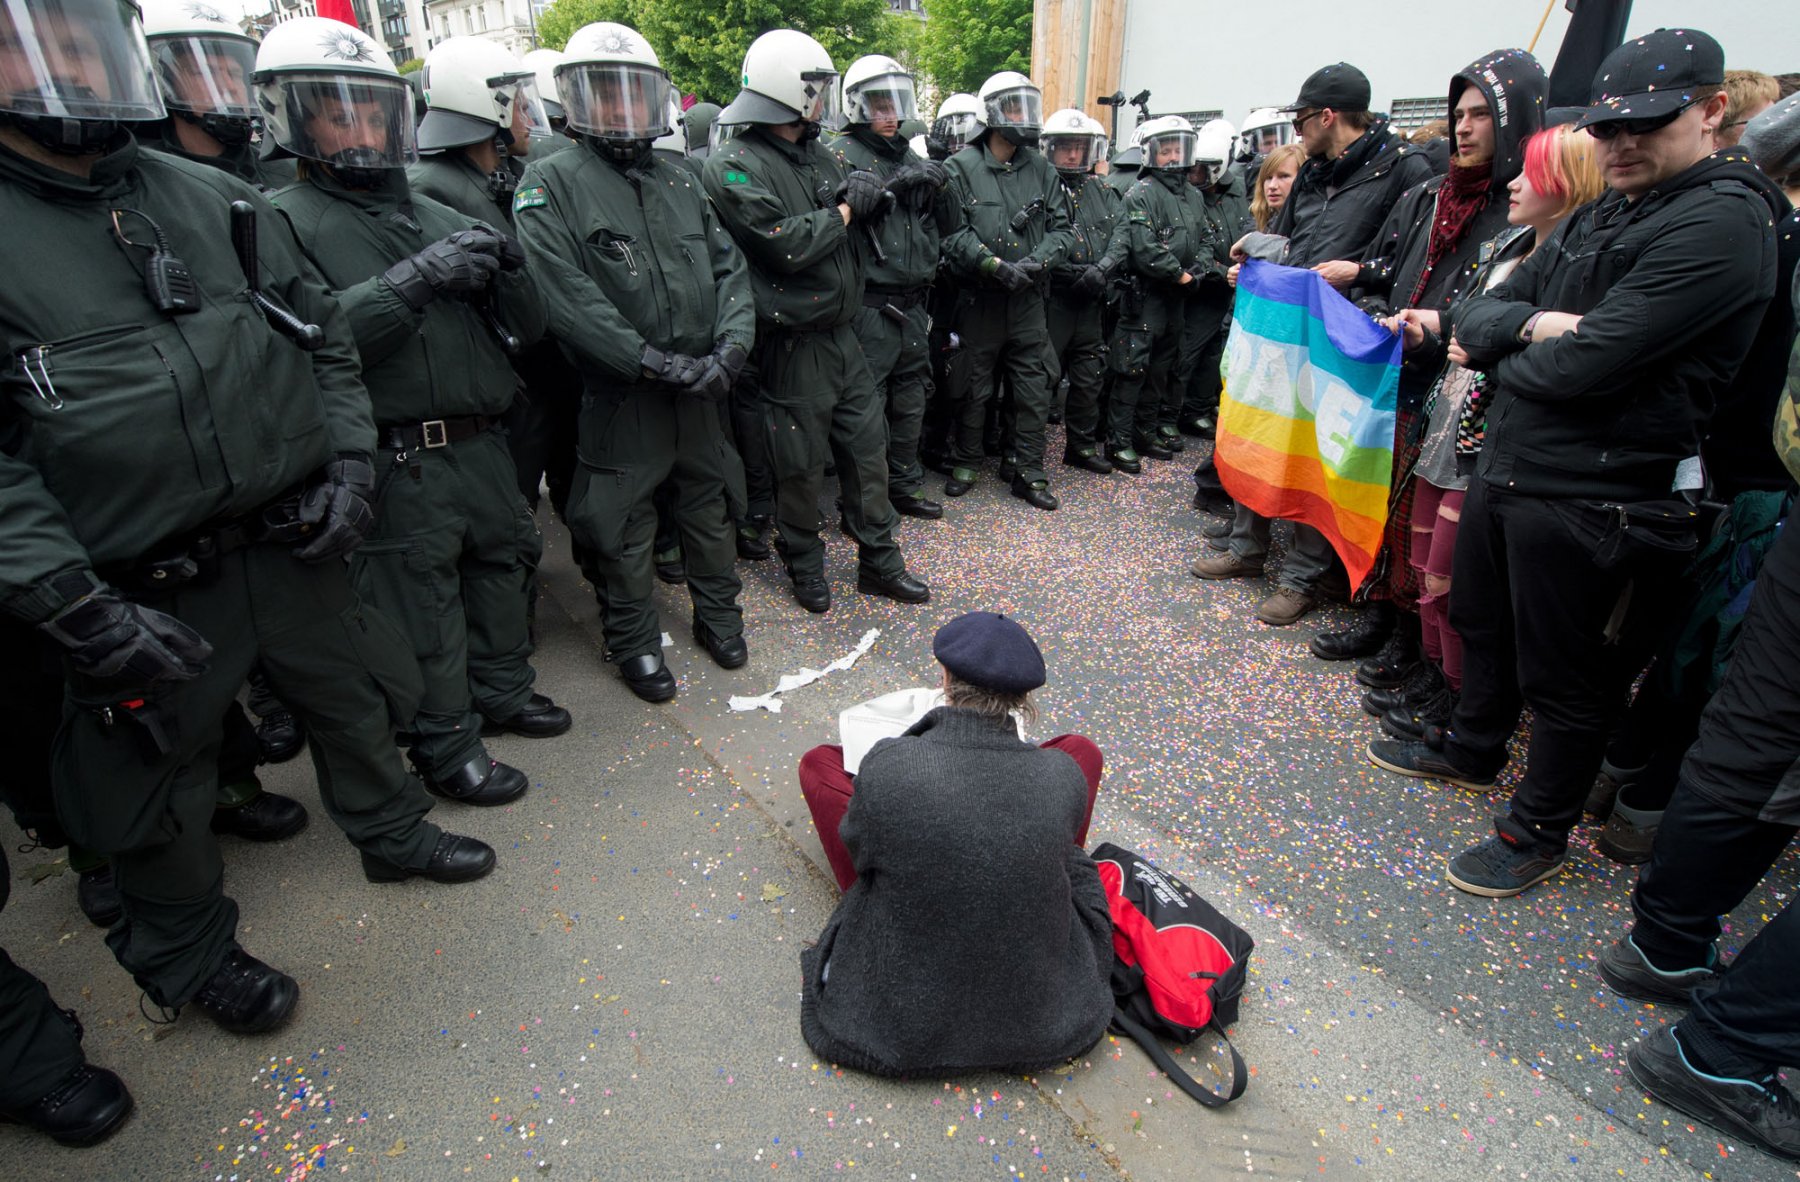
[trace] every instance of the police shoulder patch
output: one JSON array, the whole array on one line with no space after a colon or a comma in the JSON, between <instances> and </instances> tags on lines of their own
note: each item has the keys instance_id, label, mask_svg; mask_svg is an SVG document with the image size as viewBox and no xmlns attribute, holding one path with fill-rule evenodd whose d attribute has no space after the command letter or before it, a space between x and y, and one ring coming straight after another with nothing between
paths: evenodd
<instances>
[{"instance_id":1,"label":"police shoulder patch","mask_svg":"<svg viewBox=\"0 0 1800 1182\"><path fill-rule=\"evenodd\" d=\"M728 168L722 172L722 184L746 185L750 183L749 175L740 169Z\"/></svg>"},{"instance_id":2,"label":"police shoulder patch","mask_svg":"<svg viewBox=\"0 0 1800 1182\"><path fill-rule=\"evenodd\" d=\"M547 193L544 186L533 186L520 189L515 195L513 209L515 213L531 208L547 205Z\"/></svg>"}]
</instances>

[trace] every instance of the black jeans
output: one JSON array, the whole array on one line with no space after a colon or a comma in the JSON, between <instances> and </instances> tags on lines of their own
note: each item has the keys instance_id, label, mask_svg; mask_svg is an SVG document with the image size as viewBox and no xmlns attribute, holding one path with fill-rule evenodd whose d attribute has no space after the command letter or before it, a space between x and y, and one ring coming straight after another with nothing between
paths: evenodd
<instances>
[{"instance_id":1,"label":"black jeans","mask_svg":"<svg viewBox=\"0 0 1800 1182\"><path fill-rule=\"evenodd\" d=\"M1595 563L1608 513L1593 503L1546 499L1495 489L1477 478L1468 490L1456 546L1450 619L1465 643L1464 683L1445 753L1471 772L1492 773L1507 763L1507 744L1527 703L1534 714L1526 773L1496 827L1514 840L1560 852L1589 792L1644 648L1638 636L1646 622L1656 621L1685 556L1665 551L1634 551L1606 570Z\"/></svg>"}]
</instances>

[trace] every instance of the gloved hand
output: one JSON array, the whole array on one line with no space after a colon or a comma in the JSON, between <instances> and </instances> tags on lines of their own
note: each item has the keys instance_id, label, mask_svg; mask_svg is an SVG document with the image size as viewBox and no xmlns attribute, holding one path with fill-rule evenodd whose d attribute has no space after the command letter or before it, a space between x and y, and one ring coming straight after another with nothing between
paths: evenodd
<instances>
[{"instance_id":1,"label":"gloved hand","mask_svg":"<svg viewBox=\"0 0 1800 1182\"><path fill-rule=\"evenodd\" d=\"M446 293L466 293L482 290L501 267L497 234L489 230L471 229L456 233L430 244L417 253L395 264L384 273L383 279L413 311L420 311L439 295Z\"/></svg>"},{"instance_id":2,"label":"gloved hand","mask_svg":"<svg viewBox=\"0 0 1800 1182\"><path fill-rule=\"evenodd\" d=\"M705 361L689 355L659 350L646 344L639 362L645 379L682 389L689 389L705 369Z\"/></svg>"},{"instance_id":3,"label":"gloved hand","mask_svg":"<svg viewBox=\"0 0 1800 1182\"><path fill-rule=\"evenodd\" d=\"M293 550L294 557L307 562L320 562L346 555L359 546L374 525L375 474L369 457L358 454L343 454L326 463L315 475L302 495L298 516L303 525L312 527L311 541Z\"/></svg>"},{"instance_id":4,"label":"gloved hand","mask_svg":"<svg viewBox=\"0 0 1800 1182\"><path fill-rule=\"evenodd\" d=\"M488 227L478 225L470 229L469 233L484 236L493 243L490 252L498 259L501 271L509 273L525 267L527 257L521 242L512 236L496 231Z\"/></svg>"},{"instance_id":5,"label":"gloved hand","mask_svg":"<svg viewBox=\"0 0 1800 1182\"><path fill-rule=\"evenodd\" d=\"M113 588L102 585L37 626L67 650L77 671L101 679L119 678L135 683L192 679L204 672L213 647L194 630L170 615L124 600Z\"/></svg>"},{"instance_id":6,"label":"gloved hand","mask_svg":"<svg viewBox=\"0 0 1800 1182\"><path fill-rule=\"evenodd\" d=\"M692 393L714 401L722 400L729 394L747 361L747 353L740 345L721 337L712 352L699 360L700 368L687 389Z\"/></svg>"},{"instance_id":7,"label":"gloved hand","mask_svg":"<svg viewBox=\"0 0 1800 1182\"><path fill-rule=\"evenodd\" d=\"M1090 300L1100 296L1109 280L1113 269L1114 260L1108 258L1099 264L1087 266L1071 286L1072 292L1081 299Z\"/></svg>"},{"instance_id":8,"label":"gloved hand","mask_svg":"<svg viewBox=\"0 0 1800 1182\"><path fill-rule=\"evenodd\" d=\"M1041 260L1034 258L1026 258L1017 264L1018 268L1026 274L1029 283L1041 287L1047 287L1049 277L1047 269Z\"/></svg>"},{"instance_id":9,"label":"gloved hand","mask_svg":"<svg viewBox=\"0 0 1800 1182\"><path fill-rule=\"evenodd\" d=\"M869 170L854 170L848 176L835 193L835 200L850 207L852 221L874 222L886 214L892 206L893 197L879 175Z\"/></svg>"},{"instance_id":10,"label":"gloved hand","mask_svg":"<svg viewBox=\"0 0 1800 1182\"><path fill-rule=\"evenodd\" d=\"M991 256L984 265L985 271L1009 293L1018 293L1030 286L1034 280L1033 275L1018 264Z\"/></svg>"}]
</instances>

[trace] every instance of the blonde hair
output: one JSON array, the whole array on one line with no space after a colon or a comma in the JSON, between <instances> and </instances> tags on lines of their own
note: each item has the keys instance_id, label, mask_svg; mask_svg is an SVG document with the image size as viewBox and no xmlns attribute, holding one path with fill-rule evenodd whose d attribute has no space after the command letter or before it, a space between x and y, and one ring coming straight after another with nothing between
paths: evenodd
<instances>
[{"instance_id":1,"label":"blonde hair","mask_svg":"<svg viewBox=\"0 0 1800 1182\"><path fill-rule=\"evenodd\" d=\"M1774 77L1757 71L1745 70L1726 70L1722 86L1729 100L1720 126L1728 127L1743 120L1745 111L1757 106L1772 104L1780 99L1780 85Z\"/></svg>"},{"instance_id":2,"label":"blonde hair","mask_svg":"<svg viewBox=\"0 0 1800 1182\"><path fill-rule=\"evenodd\" d=\"M1536 133L1526 144L1523 169L1526 179L1537 193L1562 200L1557 215L1558 220L1598 197L1606 187L1596 158L1593 138L1584 130L1576 130L1567 125L1559 125Z\"/></svg>"},{"instance_id":3,"label":"blonde hair","mask_svg":"<svg viewBox=\"0 0 1800 1182\"><path fill-rule=\"evenodd\" d=\"M1281 170L1284 165L1291 161L1297 174L1306 157L1305 148L1297 142L1278 146L1265 158L1256 175L1251 196L1250 206L1258 231L1265 231L1276 212L1268 203L1264 186L1266 180Z\"/></svg>"}]
</instances>

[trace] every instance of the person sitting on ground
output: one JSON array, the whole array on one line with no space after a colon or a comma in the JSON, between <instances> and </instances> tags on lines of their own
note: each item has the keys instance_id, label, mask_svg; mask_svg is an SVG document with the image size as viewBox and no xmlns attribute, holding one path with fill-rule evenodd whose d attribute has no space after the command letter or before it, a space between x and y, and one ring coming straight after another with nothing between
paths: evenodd
<instances>
[{"instance_id":1,"label":"person sitting on ground","mask_svg":"<svg viewBox=\"0 0 1800 1182\"><path fill-rule=\"evenodd\" d=\"M1082 736L1063 736L1039 747L1021 739L1014 718L1035 715L1029 693L1046 682L1042 654L1024 627L1002 615L973 611L950 621L933 638L948 705L930 711L901 737L880 741L863 757L853 790L838 746L815 747L800 762L800 781L834 871L847 891L814 947L803 952L802 1034L816 1054L843 1066L886 1076L940 1075L982 1069L1028 1072L1083 1053L1101 1037L1113 1012L1111 924L1097 869L1082 847L1103 762L1098 748Z\"/></svg>"}]
</instances>

